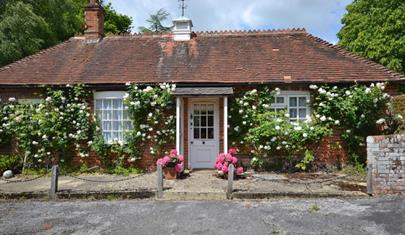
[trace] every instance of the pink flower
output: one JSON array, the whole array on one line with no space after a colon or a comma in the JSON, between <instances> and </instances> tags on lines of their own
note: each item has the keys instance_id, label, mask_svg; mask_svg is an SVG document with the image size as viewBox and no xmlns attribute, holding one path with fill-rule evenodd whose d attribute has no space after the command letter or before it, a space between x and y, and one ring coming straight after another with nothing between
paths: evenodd
<instances>
[{"instance_id":1,"label":"pink flower","mask_svg":"<svg viewBox=\"0 0 405 235\"><path fill-rule=\"evenodd\" d=\"M158 159L156 163L158 165L162 165L162 166L166 164L163 164L163 159Z\"/></svg>"},{"instance_id":2,"label":"pink flower","mask_svg":"<svg viewBox=\"0 0 405 235\"><path fill-rule=\"evenodd\" d=\"M221 153L222 154L219 154L218 158L219 162L223 163L225 160L225 154Z\"/></svg>"},{"instance_id":3,"label":"pink flower","mask_svg":"<svg viewBox=\"0 0 405 235\"><path fill-rule=\"evenodd\" d=\"M239 175L243 174L243 167L240 167L236 168L236 174Z\"/></svg>"},{"instance_id":4,"label":"pink flower","mask_svg":"<svg viewBox=\"0 0 405 235\"><path fill-rule=\"evenodd\" d=\"M182 163L184 160L184 156L183 155L179 155L178 158Z\"/></svg>"},{"instance_id":5,"label":"pink flower","mask_svg":"<svg viewBox=\"0 0 405 235\"><path fill-rule=\"evenodd\" d=\"M232 162L233 158L231 154L227 154L226 156L226 160L229 162Z\"/></svg>"},{"instance_id":6,"label":"pink flower","mask_svg":"<svg viewBox=\"0 0 405 235\"><path fill-rule=\"evenodd\" d=\"M170 157L166 156L162 159L164 165L165 165L171 161Z\"/></svg>"},{"instance_id":7,"label":"pink flower","mask_svg":"<svg viewBox=\"0 0 405 235\"><path fill-rule=\"evenodd\" d=\"M232 164L236 164L238 160L236 157L233 157L232 160Z\"/></svg>"},{"instance_id":8,"label":"pink flower","mask_svg":"<svg viewBox=\"0 0 405 235\"><path fill-rule=\"evenodd\" d=\"M223 165L221 163L217 163L216 166L217 171L218 170L222 170Z\"/></svg>"},{"instance_id":9,"label":"pink flower","mask_svg":"<svg viewBox=\"0 0 405 235\"><path fill-rule=\"evenodd\" d=\"M229 164L230 163L226 162L222 165L225 166L229 166Z\"/></svg>"},{"instance_id":10,"label":"pink flower","mask_svg":"<svg viewBox=\"0 0 405 235\"><path fill-rule=\"evenodd\" d=\"M221 169L226 175L228 172L228 167L226 166L222 166L222 169Z\"/></svg>"},{"instance_id":11,"label":"pink flower","mask_svg":"<svg viewBox=\"0 0 405 235\"><path fill-rule=\"evenodd\" d=\"M229 154L234 155L236 153L236 149L234 148L232 148L228 150Z\"/></svg>"},{"instance_id":12,"label":"pink flower","mask_svg":"<svg viewBox=\"0 0 405 235\"><path fill-rule=\"evenodd\" d=\"M183 172L184 168L184 164L182 163L178 164L176 164L175 169L176 172L179 173Z\"/></svg>"},{"instance_id":13,"label":"pink flower","mask_svg":"<svg viewBox=\"0 0 405 235\"><path fill-rule=\"evenodd\" d=\"M177 150L176 149L172 149L170 152L170 155L173 156L177 156Z\"/></svg>"}]
</instances>

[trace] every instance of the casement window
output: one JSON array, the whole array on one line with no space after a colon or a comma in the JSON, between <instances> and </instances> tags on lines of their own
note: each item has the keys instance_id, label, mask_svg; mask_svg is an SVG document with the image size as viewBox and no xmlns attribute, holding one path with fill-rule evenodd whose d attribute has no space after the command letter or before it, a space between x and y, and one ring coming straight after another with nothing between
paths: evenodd
<instances>
[{"instance_id":1,"label":"casement window","mask_svg":"<svg viewBox=\"0 0 405 235\"><path fill-rule=\"evenodd\" d=\"M97 92L94 94L95 100L95 110L98 122L102 130L103 136L105 141L109 144L115 141L115 142L124 143L124 135L126 131L132 128L132 121L130 120L127 107L124 104L124 98L125 92L116 92L109 91L107 92Z\"/></svg>"},{"instance_id":2,"label":"casement window","mask_svg":"<svg viewBox=\"0 0 405 235\"><path fill-rule=\"evenodd\" d=\"M290 121L304 121L310 119L310 96L309 92L301 91L281 91L279 95L275 96L274 103L271 105L272 111L278 111L287 110L289 115Z\"/></svg>"}]
</instances>

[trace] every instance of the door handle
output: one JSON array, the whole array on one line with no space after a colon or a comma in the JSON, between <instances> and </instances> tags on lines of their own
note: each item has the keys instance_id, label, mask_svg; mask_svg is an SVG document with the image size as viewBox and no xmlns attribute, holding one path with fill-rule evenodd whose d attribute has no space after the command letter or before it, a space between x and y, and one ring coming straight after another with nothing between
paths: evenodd
<instances>
[{"instance_id":1,"label":"door handle","mask_svg":"<svg viewBox=\"0 0 405 235\"><path fill-rule=\"evenodd\" d=\"M204 144L205 144L205 141L201 142Z\"/></svg>"},{"instance_id":2,"label":"door handle","mask_svg":"<svg viewBox=\"0 0 405 235\"><path fill-rule=\"evenodd\" d=\"M193 144L193 141L191 141L190 144Z\"/></svg>"}]
</instances>

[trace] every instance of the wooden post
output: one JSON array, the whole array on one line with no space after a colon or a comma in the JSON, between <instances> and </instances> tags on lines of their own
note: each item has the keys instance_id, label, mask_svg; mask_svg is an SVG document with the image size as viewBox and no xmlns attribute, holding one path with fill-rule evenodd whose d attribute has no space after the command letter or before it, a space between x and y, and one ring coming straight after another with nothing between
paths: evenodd
<instances>
[{"instance_id":1,"label":"wooden post","mask_svg":"<svg viewBox=\"0 0 405 235\"><path fill-rule=\"evenodd\" d=\"M26 166L26 162L29 154L27 153L29 152L25 152L24 157L23 165L22 172L24 174Z\"/></svg>"},{"instance_id":2,"label":"wooden post","mask_svg":"<svg viewBox=\"0 0 405 235\"><path fill-rule=\"evenodd\" d=\"M232 199L233 186L234 174L234 169L235 169L233 164L230 164L228 168L228 182L227 193L227 197L228 199Z\"/></svg>"},{"instance_id":3,"label":"wooden post","mask_svg":"<svg viewBox=\"0 0 405 235\"><path fill-rule=\"evenodd\" d=\"M54 165L53 167L52 165L51 176L51 186L49 194L49 198L53 200L57 199L57 194L56 194L58 190L58 170L59 166L58 165Z\"/></svg>"},{"instance_id":4,"label":"wooden post","mask_svg":"<svg viewBox=\"0 0 405 235\"><path fill-rule=\"evenodd\" d=\"M156 193L157 198L162 198L163 196L163 172L162 165L158 164L157 167L157 195Z\"/></svg>"},{"instance_id":5,"label":"wooden post","mask_svg":"<svg viewBox=\"0 0 405 235\"><path fill-rule=\"evenodd\" d=\"M372 173L373 169L373 165L372 164L368 164L367 167L367 194L372 195L373 193L373 171Z\"/></svg>"}]
</instances>

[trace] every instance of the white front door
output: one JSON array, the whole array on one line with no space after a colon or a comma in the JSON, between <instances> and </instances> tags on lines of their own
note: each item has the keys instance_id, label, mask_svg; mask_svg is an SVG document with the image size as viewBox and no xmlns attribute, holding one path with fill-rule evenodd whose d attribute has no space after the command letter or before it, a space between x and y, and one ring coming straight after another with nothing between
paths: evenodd
<instances>
[{"instance_id":1,"label":"white front door","mask_svg":"<svg viewBox=\"0 0 405 235\"><path fill-rule=\"evenodd\" d=\"M189 130L190 162L191 168L214 168L215 161L219 151L219 112L217 99L213 99L211 100L191 100L189 110L190 110L189 117Z\"/></svg>"}]
</instances>

